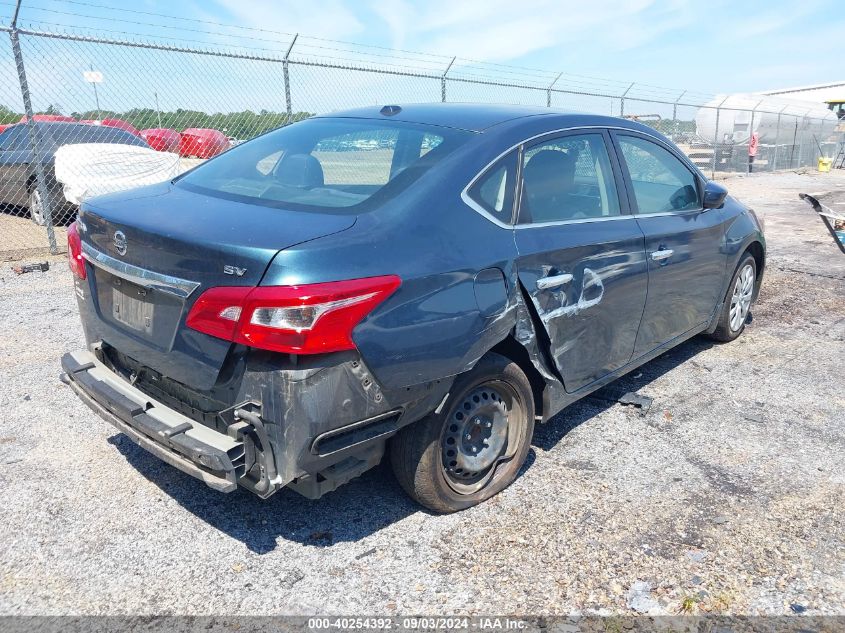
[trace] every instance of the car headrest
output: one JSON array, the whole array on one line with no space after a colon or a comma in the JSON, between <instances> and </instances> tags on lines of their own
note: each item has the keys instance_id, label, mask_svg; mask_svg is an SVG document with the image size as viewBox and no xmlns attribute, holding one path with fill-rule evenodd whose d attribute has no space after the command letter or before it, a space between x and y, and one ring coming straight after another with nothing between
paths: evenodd
<instances>
[{"instance_id":1,"label":"car headrest","mask_svg":"<svg viewBox=\"0 0 845 633\"><path fill-rule=\"evenodd\" d=\"M283 157L276 168L275 175L277 182L283 185L304 188L322 187L324 183L324 175L322 167L318 159L310 154L290 154Z\"/></svg>"},{"instance_id":2,"label":"car headrest","mask_svg":"<svg viewBox=\"0 0 845 633\"><path fill-rule=\"evenodd\" d=\"M531 157L526 164L523 178L529 193L538 193L552 191L556 193L568 190L574 183L576 159L571 153L550 149L546 149L538 152Z\"/></svg>"}]
</instances>

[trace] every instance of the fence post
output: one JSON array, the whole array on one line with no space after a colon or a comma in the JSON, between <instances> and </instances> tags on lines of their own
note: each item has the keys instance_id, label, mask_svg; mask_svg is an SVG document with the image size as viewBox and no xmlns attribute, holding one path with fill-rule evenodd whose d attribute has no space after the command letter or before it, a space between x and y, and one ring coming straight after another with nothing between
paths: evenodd
<instances>
[{"instance_id":1,"label":"fence post","mask_svg":"<svg viewBox=\"0 0 845 633\"><path fill-rule=\"evenodd\" d=\"M564 73L560 72L547 88L547 107L551 108L551 101L552 89L557 82Z\"/></svg>"},{"instance_id":2,"label":"fence post","mask_svg":"<svg viewBox=\"0 0 845 633\"><path fill-rule=\"evenodd\" d=\"M625 97L631 89L635 84L635 82L632 82L620 97L620 118L624 118L624 109Z\"/></svg>"},{"instance_id":3,"label":"fence post","mask_svg":"<svg viewBox=\"0 0 845 633\"><path fill-rule=\"evenodd\" d=\"M779 154L779 142L780 132L781 116L784 111L788 106L784 106L778 114L776 128L775 147L774 151L774 155L771 172L776 170L778 152Z\"/></svg>"},{"instance_id":4,"label":"fence post","mask_svg":"<svg viewBox=\"0 0 845 633\"><path fill-rule=\"evenodd\" d=\"M677 137L679 129L678 121L677 116L677 107L680 100L686 93L688 91L684 90L675 101L673 104L673 120L675 131L673 136Z\"/></svg>"},{"instance_id":5,"label":"fence post","mask_svg":"<svg viewBox=\"0 0 845 633\"><path fill-rule=\"evenodd\" d=\"M292 105L289 74L289 57L298 37L298 33L296 33L293 38L287 50L283 59L283 73L285 93L287 118L288 117L287 123L290 124L292 117Z\"/></svg>"},{"instance_id":6,"label":"fence post","mask_svg":"<svg viewBox=\"0 0 845 633\"><path fill-rule=\"evenodd\" d=\"M52 207L46 182L39 141L39 135L34 120L34 115L19 40L17 21L22 0L17 0L15 9L10 26L10 38L19 80L20 88L27 120L27 129L30 148L35 165L37 191L42 203L50 254L56 254L58 251L52 219Z\"/></svg>"},{"instance_id":7,"label":"fence post","mask_svg":"<svg viewBox=\"0 0 845 633\"><path fill-rule=\"evenodd\" d=\"M444 71L441 77L441 101L446 103L446 78L448 73L456 59L454 56Z\"/></svg>"},{"instance_id":8,"label":"fence post","mask_svg":"<svg viewBox=\"0 0 845 633\"><path fill-rule=\"evenodd\" d=\"M791 145L791 149L788 169L792 169L794 160L795 150L797 139L798 123L798 119L796 114L793 134L793 141Z\"/></svg>"},{"instance_id":9,"label":"fence post","mask_svg":"<svg viewBox=\"0 0 845 633\"><path fill-rule=\"evenodd\" d=\"M805 130L802 130L802 134L799 141L798 161L798 165L799 169L802 165L803 159L803 143L806 132ZM807 119L807 115L813 110L808 109L802 117L802 125Z\"/></svg>"},{"instance_id":10,"label":"fence post","mask_svg":"<svg viewBox=\"0 0 845 633\"><path fill-rule=\"evenodd\" d=\"M728 97L726 97L717 107L713 145L713 152L711 174L711 179L715 179L715 172L718 149L719 127L721 106L726 102Z\"/></svg>"}]
</instances>

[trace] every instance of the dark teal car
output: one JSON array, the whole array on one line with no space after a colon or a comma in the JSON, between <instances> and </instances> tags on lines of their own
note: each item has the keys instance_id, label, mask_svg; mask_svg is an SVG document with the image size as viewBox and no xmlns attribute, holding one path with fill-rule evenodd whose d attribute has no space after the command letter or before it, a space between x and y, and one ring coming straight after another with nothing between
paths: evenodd
<instances>
[{"instance_id":1,"label":"dark teal car","mask_svg":"<svg viewBox=\"0 0 845 633\"><path fill-rule=\"evenodd\" d=\"M285 486L316 498L376 465L388 452L399 483L421 504L443 513L463 509L491 497L514 481L528 453L535 421L546 421L573 402L698 333L726 342L742 334L765 267L765 240L757 216L708 179L664 136L634 121L526 107L438 104L364 108L306 120L246 142L168 183L102 197L83 204L78 222L69 231L69 251L87 347L63 358L64 379L93 410L155 455L223 492L242 486L265 498Z\"/></svg>"}]
</instances>

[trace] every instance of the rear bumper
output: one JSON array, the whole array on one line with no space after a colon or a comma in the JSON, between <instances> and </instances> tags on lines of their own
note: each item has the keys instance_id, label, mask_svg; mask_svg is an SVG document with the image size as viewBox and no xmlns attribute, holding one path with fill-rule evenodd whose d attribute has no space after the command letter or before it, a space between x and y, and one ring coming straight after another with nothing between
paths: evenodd
<instances>
[{"instance_id":1,"label":"rear bumper","mask_svg":"<svg viewBox=\"0 0 845 633\"><path fill-rule=\"evenodd\" d=\"M82 351L63 355L62 366L65 373L62 378L91 409L143 448L174 467L205 482L209 487L222 492L232 492L237 486L238 478L244 474L245 452L244 442L204 426L180 414L152 399L105 367L92 352Z\"/></svg>"}]
</instances>

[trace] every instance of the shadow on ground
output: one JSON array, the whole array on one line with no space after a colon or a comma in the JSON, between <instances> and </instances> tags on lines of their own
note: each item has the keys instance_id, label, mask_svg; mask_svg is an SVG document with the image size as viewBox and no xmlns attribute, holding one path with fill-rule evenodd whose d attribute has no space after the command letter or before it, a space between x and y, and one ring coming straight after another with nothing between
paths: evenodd
<instances>
[{"instance_id":1,"label":"shadow on ground","mask_svg":"<svg viewBox=\"0 0 845 633\"><path fill-rule=\"evenodd\" d=\"M209 489L202 483L165 464L136 445L124 435L117 434L108 439L135 469L190 512L227 535L242 542L253 552L263 554L274 550L279 538L312 547L327 547L339 542L357 541L413 514L424 510L407 497L392 475L387 458L382 464L319 500L309 500L288 489L283 489L265 501L242 489L230 494L222 494ZM570 406L547 423L536 428L532 445L549 451L572 430L613 406L621 393L641 390L654 380L713 345L704 339L695 338L652 361L638 370ZM520 476L530 469L535 457L532 449Z\"/></svg>"}]
</instances>

